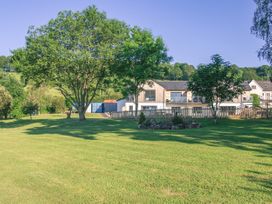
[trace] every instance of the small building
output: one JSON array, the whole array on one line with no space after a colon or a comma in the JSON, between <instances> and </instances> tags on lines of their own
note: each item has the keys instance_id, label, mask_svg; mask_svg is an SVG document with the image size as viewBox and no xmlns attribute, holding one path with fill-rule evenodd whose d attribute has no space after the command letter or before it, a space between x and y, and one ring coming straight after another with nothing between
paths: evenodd
<instances>
[{"instance_id":1,"label":"small building","mask_svg":"<svg viewBox=\"0 0 272 204\"><path fill-rule=\"evenodd\" d=\"M86 113L98 113L113 112L117 112L117 101L115 100L106 100L102 103L103 102L97 102L91 103L87 109Z\"/></svg>"}]
</instances>

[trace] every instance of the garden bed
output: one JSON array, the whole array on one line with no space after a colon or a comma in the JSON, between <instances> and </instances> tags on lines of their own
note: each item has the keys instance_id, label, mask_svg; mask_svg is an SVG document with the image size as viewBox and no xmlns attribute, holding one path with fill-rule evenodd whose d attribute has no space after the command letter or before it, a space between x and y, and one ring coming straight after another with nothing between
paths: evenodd
<instances>
[{"instance_id":1,"label":"garden bed","mask_svg":"<svg viewBox=\"0 0 272 204\"><path fill-rule=\"evenodd\" d=\"M192 119L192 117L184 117L175 115L174 117L163 117L163 116L151 118L146 118L144 114L142 112L139 118L138 127L138 128L143 129L184 129L199 128L201 127L200 123L199 123Z\"/></svg>"}]
</instances>

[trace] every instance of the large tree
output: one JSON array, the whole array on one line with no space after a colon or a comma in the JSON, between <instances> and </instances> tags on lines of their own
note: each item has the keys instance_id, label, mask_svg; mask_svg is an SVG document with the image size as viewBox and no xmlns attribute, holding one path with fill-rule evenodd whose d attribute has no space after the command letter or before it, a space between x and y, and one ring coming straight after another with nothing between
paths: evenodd
<instances>
[{"instance_id":1,"label":"large tree","mask_svg":"<svg viewBox=\"0 0 272 204\"><path fill-rule=\"evenodd\" d=\"M164 69L160 65L170 60L170 59L167 55L167 50L161 37L154 37L150 31L145 30L135 27L130 30L130 34L129 38L125 41L123 45L117 54L118 62L116 66L118 75L119 86L124 95L130 95L134 96L136 110L135 113L136 117L138 113L138 99L139 93L143 91L143 86L147 83L152 83L151 80L154 79L159 78L163 75Z\"/></svg>"},{"instance_id":2,"label":"large tree","mask_svg":"<svg viewBox=\"0 0 272 204\"><path fill-rule=\"evenodd\" d=\"M25 48L14 50L12 59L13 63L17 70L21 71L26 79L35 81L37 85L47 83L59 89L65 98L72 103L74 107L78 110L80 120L85 120L85 113L87 108L95 96L98 90L103 86L111 72L111 69L114 62L115 51L127 36L128 32L127 26L122 22L115 20L108 19L104 13L98 12L95 7L89 7L81 12L66 11L60 12L56 18L51 20L48 24L37 28L30 28L27 35Z\"/></svg>"},{"instance_id":3,"label":"large tree","mask_svg":"<svg viewBox=\"0 0 272 204\"><path fill-rule=\"evenodd\" d=\"M253 26L251 28L251 32L259 38L265 41L265 43L261 49L259 50L258 55L259 58L262 58L268 61L271 66L272 64L272 0L254 0L257 6L256 10L254 14L253 22ZM271 80L272 80L271 76L271 72L269 72L270 81Z\"/></svg>"},{"instance_id":4,"label":"large tree","mask_svg":"<svg viewBox=\"0 0 272 204\"><path fill-rule=\"evenodd\" d=\"M224 101L230 101L232 100L243 92L242 81L243 83L241 70L237 69L235 66L231 66L230 63L224 61L220 55L215 55L211 57L212 63L205 65L200 65L196 71L192 76L191 80L189 82L188 87L192 91L194 95L199 96L205 98L205 100L210 106L212 110L215 121L216 122L217 117L220 105Z\"/></svg>"}]
</instances>

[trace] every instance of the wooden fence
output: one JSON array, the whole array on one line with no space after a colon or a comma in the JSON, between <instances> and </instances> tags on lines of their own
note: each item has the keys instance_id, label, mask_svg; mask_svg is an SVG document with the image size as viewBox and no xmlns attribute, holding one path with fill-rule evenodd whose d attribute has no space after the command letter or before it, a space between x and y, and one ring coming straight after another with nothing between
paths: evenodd
<instances>
[{"instance_id":1,"label":"wooden fence","mask_svg":"<svg viewBox=\"0 0 272 204\"><path fill-rule=\"evenodd\" d=\"M168 109L146 110L139 110L138 113L138 117L142 111L146 117L172 117L176 115L184 117L201 118L211 118L213 117L213 113L211 108L203 108L199 109L189 108L183 108L185 109L175 110ZM250 108L224 108L219 110L217 114L218 118L272 118L272 109L264 109L260 108L256 109ZM122 112L115 112L111 113L111 117L117 119L127 119L131 118L132 119L136 118L136 114L135 111L124 111Z\"/></svg>"}]
</instances>

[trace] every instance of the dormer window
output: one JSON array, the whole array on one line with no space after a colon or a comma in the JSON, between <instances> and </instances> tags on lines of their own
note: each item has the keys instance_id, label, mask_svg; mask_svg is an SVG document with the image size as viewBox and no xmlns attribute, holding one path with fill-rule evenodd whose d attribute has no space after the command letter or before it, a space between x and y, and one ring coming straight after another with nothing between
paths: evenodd
<instances>
[{"instance_id":1,"label":"dormer window","mask_svg":"<svg viewBox=\"0 0 272 204\"><path fill-rule=\"evenodd\" d=\"M256 89L256 85L252 85L251 87L252 89Z\"/></svg>"}]
</instances>

